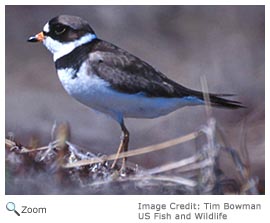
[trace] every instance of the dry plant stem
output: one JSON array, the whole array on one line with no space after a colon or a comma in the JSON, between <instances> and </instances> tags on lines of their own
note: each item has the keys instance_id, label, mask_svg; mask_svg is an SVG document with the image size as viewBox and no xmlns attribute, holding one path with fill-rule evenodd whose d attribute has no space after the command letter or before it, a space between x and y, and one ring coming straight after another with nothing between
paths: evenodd
<instances>
[{"instance_id":1,"label":"dry plant stem","mask_svg":"<svg viewBox=\"0 0 270 223\"><path fill-rule=\"evenodd\" d=\"M142 171L141 175L150 175L159 173L169 171L171 170L180 168L191 164L197 162L200 157L199 155L195 155L193 156L188 158L175 162L167 164L157 167L144 171Z\"/></svg>"},{"instance_id":2,"label":"dry plant stem","mask_svg":"<svg viewBox=\"0 0 270 223\"><path fill-rule=\"evenodd\" d=\"M172 146L188 141L195 139L199 135L202 133L198 132L192 132L192 133L164 142L158 144L145 147L126 152L121 153L118 158L128 157L135 156L160 150L165 149ZM100 159L92 158L94 159L83 160L72 163L65 164L63 167L66 168L72 168L87 165L89 165L100 162ZM113 160L116 158L116 154L113 154L106 157L106 160Z\"/></svg>"},{"instance_id":3,"label":"dry plant stem","mask_svg":"<svg viewBox=\"0 0 270 223\"><path fill-rule=\"evenodd\" d=\"M204 160L208 160L211 164L204 168L201 168L200 180L201 188L203 188L203 193L207 192L212 191L217 182L218 176L216 176L216 170L218 166L217 159L219 152L219 147L216 143L215 138L216 126L216 122L214 118L210 118L207 125L202 130L205 134L207 139L207 143L204 147L203 152L204 156Z\"/></svg>"},{"instance_id":4,"label":"dry plant stem","mask_svg":"<svg viewBox=\"0 0 270 223\"><path fill-rule=\"evenodd\" d=\"M155 181L158 183L164 181L172 183L179 184L191 187L196 187L197 185L196 181L181 177L162 175L155 176L151 175L148 176L144 175L135 175L135 176L123 178L119 178L116 180L120 182L131 181L141 181L139 182L146 181ZM91 186L96 186L106 184L109 182L106 179L105 181L101 180L102 181L96 181L92 183L91 182Z\"/></svg>"},{"instance_id":5,"label":"dry plant stem","mask_svg":"<svg viewBox=\"0 0 270 223\"><path fill-rule=\"evenodd\" d=\"M205 160L204 160L200 162L192 163L186 166L180 167L178 168L176 172L179 173L187 172L189 171L200 170L200 169L208 167L213 165L212 161L208 159L207 159Z\"/></svg>"},{"instance_id":6,"label":"dry plant stem","mask_svg":"<svg viewBox=\"0 0 270 223\"><path fill-rule=\"evenodd\" d=\"M15 142L8 139L5 139L5 145L9 147L10 148L17 145L16 144ZM27 149L25 147L21 147L23 149Z\"/></svg>"},{"instance_id":7,"label":"dry plant stem","mask_svg":"<svg viewBox=\"0 0 270 223\"><path fill-rule=\"evenodd\" d=\"M58 147L60 141L59 140L55 140L55 141L49 143L49 145L33 149L28 149L24 147L22 149L20 152L21 153L27 153L39 151L46 150L50 150L54 148Z\"/></svg>"},{"instance_id":8,"label":"dry plant stem","mask_svg":"<svg viewBox=\"0 0 270 223\"><path fill-rule=\"evenodd\" d=\"M151 176L143 176L142 178L138 177L131 178L128 180L150 180L161 181L165 181L174 183L188 186L193 187L197 186L197 182L196 181L181 177L171 176L157 175L159 176L153 176L149 175Z\"/></svg>"},{"instance_id":9,"label":"dry plant stem","mask_svg":"<svg viewBox=\"0 0 270 223\"><path fill-rule=\"evenodd\" d=\"M207 82L205 76L202 76L200 79L202 88L203 96L205 102L205 106L206 114L208 119L212 117L211 103L210 100Z\"/></svg>"},{"instance_id":10,"label":"dry plant stem","mask_svg":"<svg viewBox=\"0 0 270 223\"><path fill-rule=\"evenodd\" d=\"M20 147L21 149L20 153L26 153L40 151L49 149L49 146L45 146L33 149L29 149L23 146ZM5 139L5 145L11 148L17 146L17 144L15 142L8 139ZM56 141L55 143L57 143Z\"/></svg>"}]
</instances>

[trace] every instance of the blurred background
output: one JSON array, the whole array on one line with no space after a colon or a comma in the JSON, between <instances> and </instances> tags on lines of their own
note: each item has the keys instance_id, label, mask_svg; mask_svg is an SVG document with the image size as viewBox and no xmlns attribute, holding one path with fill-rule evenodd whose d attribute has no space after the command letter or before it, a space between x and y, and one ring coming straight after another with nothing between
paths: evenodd
<instances>
[{"instance_id":1,"label":"blurred background","mask_svg":"<svg viewBox=\"0 0 270 223\"><path fill-rule=\"evenodd\" d=\"M130 52L151 64L169 77L189 88L201 90L200 78L203 74L207 80L210 92L217 93L232 93L236 95L234 99L242 102L248 108L236 110L214 109L214 115L224 131L232 147L238 149L242 138L241 127L243 125L246 136L246 143L251 162L252 174L264 180L265 112L265 13L263 6L6 6L6 28L5 32L6 44L6 111L6 135L13 133L17 141L25 145L29 143L31 137L37 137L41 146L50 143L50 135L54 122L69 122L71 129L71 142L87 148L94 152L109 154L114 153L118 147L120 138L120 129L117 123L106 116L92 110L77 102L65 92L58 79L50 52L41 44L31 44L26 41L28 37L41 31L47 21L60 14L67 14L76 15L86 19L99 37L116 45ZM192 132L206 123L205 108L201 107L187 107L163 117L151 120L133 119L127 119L126 123L131 135L129 150L161 142ZM145 167L151 167L186 157L194 153L194 143L190 142L171 149L132 158L129 160Z\"/></svg>"}]
</instances>

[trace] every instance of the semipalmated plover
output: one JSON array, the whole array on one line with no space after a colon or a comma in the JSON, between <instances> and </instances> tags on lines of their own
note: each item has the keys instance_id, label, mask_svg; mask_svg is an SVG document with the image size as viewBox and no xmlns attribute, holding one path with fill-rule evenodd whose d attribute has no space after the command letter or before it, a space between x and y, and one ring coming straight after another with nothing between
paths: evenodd
<instances>
[{"instance_id":1,"label":"semipalmated plover","mask_svg":"<svg viewBox=\"0 0 270 223\"><path fill-rule=\"evenodd\" d=\"M118 154L123 151L128 151L129 133L124 123L124 118L156 118L167 114L185 106L201 105L205 104L203 93L185 87L175 82L153 67L146 62L124 50L108 42L102 40L97 37L93 29L89 26L88 22L79 17L67 15L61 15L52 19L43 27L43 31L28 39L29 42L42 42L52 54L59 79L67 92L83 104L94 109L109 115L120 124L123 136L118 149ZM243 107L239 102L222 98L222 96L232 96L224 94L209 94L211 106L229 108L234 109ZM124 158L122 166L123 168L126 160ZM112 166L115 166L116 160L115 160Z\"/></svg>"}]
</instances>

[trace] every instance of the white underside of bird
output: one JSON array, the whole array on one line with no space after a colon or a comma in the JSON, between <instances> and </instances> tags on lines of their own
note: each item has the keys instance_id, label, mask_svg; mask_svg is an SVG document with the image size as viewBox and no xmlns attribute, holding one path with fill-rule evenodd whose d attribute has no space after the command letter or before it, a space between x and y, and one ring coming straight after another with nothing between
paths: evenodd
<instances>
[{"instance_id":1,"label":"white underside of bird","mask_svg":"<svg viewBox=\"0 0 270 223\"><path fill-rule=\"evenodd\" d=\"M167 98L157 97L153 98L144 96L143 93L131 94L127 94L116 91L110 87L109 83L103 80L93 73L87 73L87 63L81 65L80 69L76 74L77 78L73 78L74 72L72 68L58 70L58 76L65 90L80 102L85 105L91 107L91 108L109 115L113 118L118 121L123 118L154 118L165 115L177 109L187 105L203 104L204 102L194 97L176 98Z\"/></svg>"}]
</instances>

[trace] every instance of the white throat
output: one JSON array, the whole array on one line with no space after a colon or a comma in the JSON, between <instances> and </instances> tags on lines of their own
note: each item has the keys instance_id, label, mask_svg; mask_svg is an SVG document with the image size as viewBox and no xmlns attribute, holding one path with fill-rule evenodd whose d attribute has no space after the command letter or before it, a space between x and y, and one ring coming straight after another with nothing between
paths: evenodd
<instances>
[{"instance_id":1,"label":"white throat","mask_svg":"<svg viewBox=\"0 0 270 223\"><path fill-rule=\"evenodd\" d=\"M54 62L58 59L66 55L72 51L77 47L86 43L91 42L94 38L95 40L96 36L95 34L90 34L90 33L88 34L83 36L79 39L75 40L71 42L66 43L62 43L56 40L55 40L48 36L43 40L43 43L50 52L53 53L53 58Z\"/></svg>"}]
</instances>

